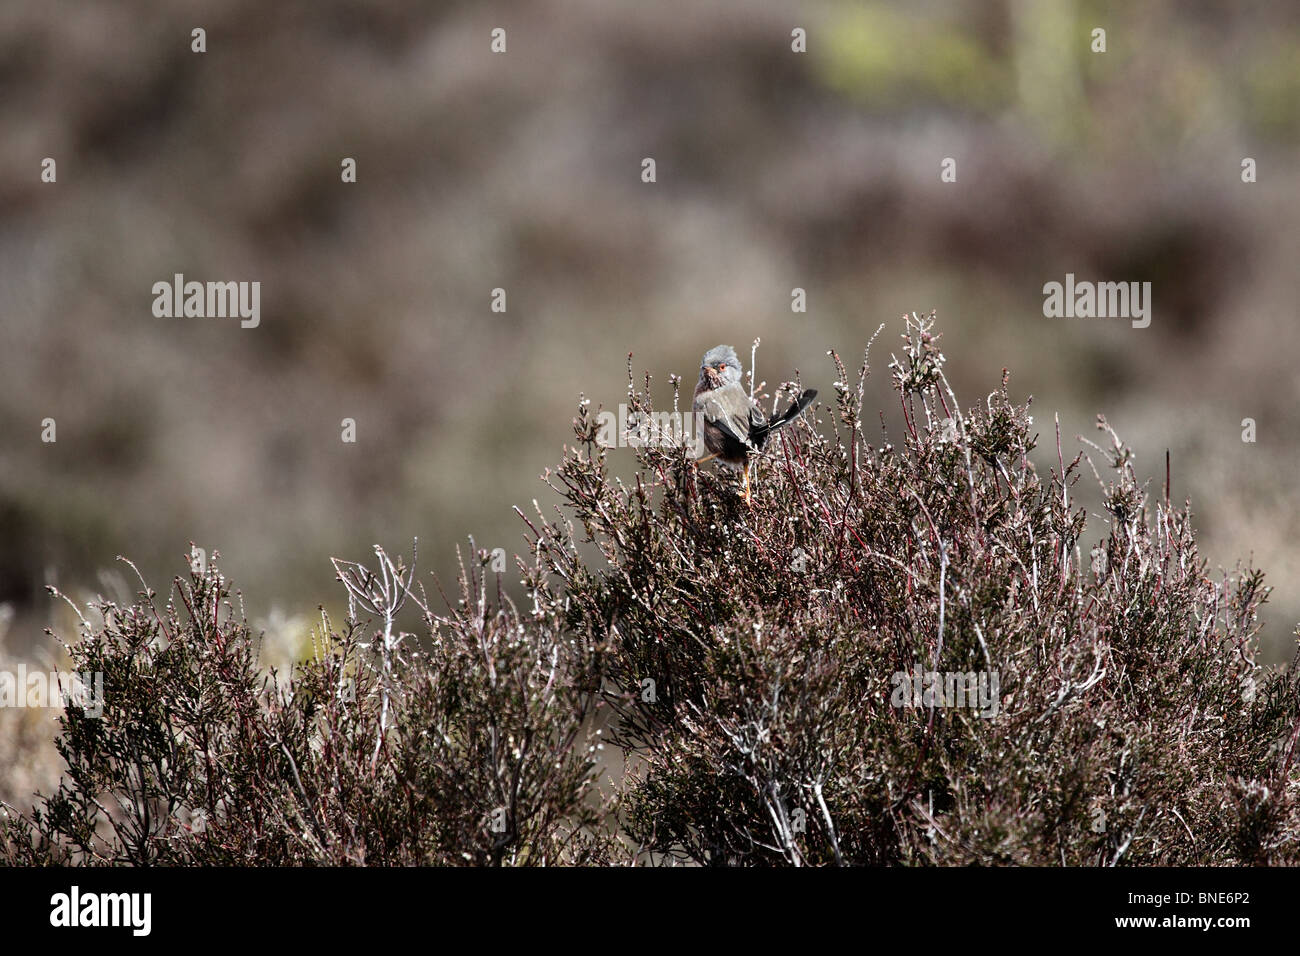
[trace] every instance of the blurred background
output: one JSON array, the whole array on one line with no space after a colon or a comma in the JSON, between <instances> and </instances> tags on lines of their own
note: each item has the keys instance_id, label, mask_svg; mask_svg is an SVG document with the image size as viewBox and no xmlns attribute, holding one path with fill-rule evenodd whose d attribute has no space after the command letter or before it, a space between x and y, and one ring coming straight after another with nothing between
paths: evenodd
<instances>
[{"instance_id":1,"label":"blurred background","mask_svg":"<svg viewBox=\"0 0 1300 956\"><path fill-rule=\"evenodd\" d=\"M580 392L609 408L625 397L627 353L653 374L657 402L670 402L669 374L693 380L705 348L762 339L758 375L772 386L795 375L829 392L832 347L852 366L880 322L867 403L896 422L886 366L905 312L937 310L953 383L964 405L980 403L1009 367L1014 399L1033 397L1045 465L1055 461L1053 415L1059 412L1067 458L1104 412L1159 490L1170 449L1175 499L1190 496L1211 570L1251 559L1276 589L1262 632L1265 663L1290 658L1300 606L1300 522L1294 496L1300 381L1295 369L1300 296L1300 6L1262 2L829 2L542 0L533 3L153 0L109 4L11 0L0 5L0 621L5 660L47 660L46 625L70 630L42 586L129 599L136 588L114 556L129 555L158 591L184 569L190 541L220 553L253 621L292 654L319 605L342 606L328 557L369 558L374 542L400 552L418 535L423 566L452 576L457 544L520 550L522 529L510 506L555 500L537 476L560 459ZM1153 282L1153 322L1044 318L1042 286L1070 272L1082 279ZM186 279L261 282L261 326L242 330L237 319L155 318L152 283ZM53 736L50 713L18 712L0 735L0 799L19 799L53 772L28 745ZM57 160L57 183L40 182L43 158ZM791 312L792 288L807 290L807 313ZM344 157L357 160L357 183L340 182ZM356 419L356 444L341 442L341 419ZM940 182L940 162L955 158L957 182ZM191 52L193 28L205 28L207 53ZM57 443L40 441L44 418L57 421ZM1242 183L1243 158L1256 160L1258 182ZM793 28L807 31L807 53L791 51ZM644 157L656 159L656 183L641 182ZM506 53L489 51L496 27L506 30ZM1242 419L1256 420L1257 442L1242 442ZM1106 53L1092 52L1092 29L1106 30ZM491 311L494 288L506 290L506 312ZM630 471L631 451L610 458Z\"/></svg>"}]
</instances>

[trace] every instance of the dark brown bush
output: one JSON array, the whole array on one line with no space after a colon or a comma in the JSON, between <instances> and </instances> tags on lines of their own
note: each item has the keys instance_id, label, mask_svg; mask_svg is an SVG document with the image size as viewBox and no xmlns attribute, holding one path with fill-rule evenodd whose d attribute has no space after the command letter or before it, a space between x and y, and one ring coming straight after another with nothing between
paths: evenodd
<instances>
[{"instance_id":1,"label":"dark brown bush","mask_svg":"<svg viewBox=\"0 0 1300 956\"><path fill-rule=\"evenodd\" d=\"M525 616L492 591L473 565L462 574L459 595L446 615L423 613L428 639L420 650L394 629L395 611L408 598L428 608L412 573L377 550L378 571L338 561L354 609L347 627L336 632L322 613L315 655L285 680L260 670L255 637L230 601L229 587L215 567L193 572L163 608L147 590L133 607L97 606L102 622L68 650L77 671L103 672L105 709L101 720L69 706L57 746L69 769L62 785L25 819L12 814L3 826L9 863L281 865L306 864L580 864L605 860L611 843L594 790L594 741L589 719L598 703L582 670L590 660L561 631L553 608ZM383 626L363 642L359 603L377 614Z\"/></svg>"},{"instance_id":2,"label":"dark brown bush","mask_svg":"<svg viewBox=\"0 0 1300 956\"><path fill-rule=\"evenodd\" d=\"M931 318L908 320L903 352L890 366L907 427L897 443L868 444L861 414L867 363L853 382L836 356L836 399L820 422L803 424L761 468L753 509L746 507L729 476L694 470L684 452L644 446L634 482L611 481L587 405L576 422L579 442L552 479L571 506L571 521L535 523L536 589L569 603L569 627L614 648L607 676L625 691L616 736L638 768L626 794L625 828L637 845L657 858L743 864L1217 864L1295 862L1298 818L1292 761L1300 719L1296 674L1260 675L1253 660L1257 609L1267 595L1260 572L1246 569L1213 581L1195 548L1189 512L1140 484L1125 447L1103 419L1104 499L1111 527L1099 542L1084 541L1085 517L1069 495L1085 459L1061 454L1044 479L1029 460L1034 441L1028 409L1012 404L1005 379L984 404L963 412L947 384ZM893 675L918 669L962 674L999 672L1001 698L995 718L968 708L892 707ZM578 544L594 540L610 567L597 569L579 557ZM653 413L646 385L630 399L643 414Z\"/></svg>"},{"instance_id":3,"label":"dark brown bush","mask_svg":"<svg viewBox=\"0 0 1300 956\"><path fill-rule=\"evenodd\" d=\"M523 515L531 548L520 560L528 611L517 610L472 562L445 614L434 614L411 572L378 553L378 572L337 562L354 607L341 633L322 623L317 654L285 681L259 672L251 635L216 570L190 576L164 608L146 593L134 607L101 606L102 622L69 648L77 670L103 670L110 706L100 722L69 708L58 745L70 769L62 786L29 817L3 824L9 862L204 863L586 863L625 860L711 864L1274 864L1300 861L1294 754L1300 729L1297 670L1263 675L1253 661L1258 609L1269 593L1256 569L1212 577L1196 550L1189 509L1139 481L1127 448L1101 418L1100 474L1084 454L1065 457L1058 432L1046 477L1030 461L1036 438L1027 408L1012 403L1006 379L982 404L960 411L930 319L908 319L902 352L890 365L906 426L897 441L868 442L862 412L867 360L852 380L837 356L834 401L786 432L758 468L752 508L741 499L734 475L694 466L683 447L641 446L631 479L614 478L593 409L580 404L576 443L549 480L566 502L556 515ZM895 698L900 676L920 670L998 680L980 706L911 705ZM628 763L617 804L596 794L598 726L606 724ZM1071 492L1082 471L1101 483L1109 530L1095 541ZM395 607L409 598L422 609L424 651L395 631ZM628 386L633 411L654 413L646 390ZM382 625L360 643L366 609Z\"/></svg>"}]
</instances>

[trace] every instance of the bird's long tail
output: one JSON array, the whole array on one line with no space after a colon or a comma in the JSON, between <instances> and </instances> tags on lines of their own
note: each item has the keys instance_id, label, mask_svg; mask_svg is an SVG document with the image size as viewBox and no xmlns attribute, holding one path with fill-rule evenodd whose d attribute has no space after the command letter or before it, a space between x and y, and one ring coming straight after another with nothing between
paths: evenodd
<instances>
[{"instance_id":1,"label":"bird's long tail","mask_svg":"<svg viewBox=\"0 0 1300 956\"><path fill-rule=\"evenodd\" d=\"M818 393L816 389L808 389L781 414L768 423L767 431L773 431L795 420L815 399Z\"/></svg>"}]
</instances>

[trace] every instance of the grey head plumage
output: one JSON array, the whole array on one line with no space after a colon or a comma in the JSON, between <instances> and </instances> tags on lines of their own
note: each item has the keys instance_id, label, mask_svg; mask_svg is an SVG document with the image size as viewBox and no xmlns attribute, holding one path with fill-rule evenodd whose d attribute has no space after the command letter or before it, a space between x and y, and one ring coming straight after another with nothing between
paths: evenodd
<instances>
[{"instance_id":1,"label":"grey head plumage","mask_svg":"<svg viewBox=\"0 0 1300 956\"><path fill-rule=\"evenodd\" d=\"M738 356L734 348L728 345L718 345L706 352L701 360L701 370L712 368L716 369L720 366L725 366L725 370L721 374L723 384L739 383L742 376L742 367Z\"/></svg>"},{"instance_id":2,"label":"grey head plumage","mask_svg":"<svg viewBox=\"0 0 1300 956\"><path fill-rule=\"evenodd\" d=\"M708 366L714 367L724 363L737 369L742 368L738 356L734 348L728 345L719 345L707 351L704 355L701 363L701 367Z\"/></svg>"}]
</instances>

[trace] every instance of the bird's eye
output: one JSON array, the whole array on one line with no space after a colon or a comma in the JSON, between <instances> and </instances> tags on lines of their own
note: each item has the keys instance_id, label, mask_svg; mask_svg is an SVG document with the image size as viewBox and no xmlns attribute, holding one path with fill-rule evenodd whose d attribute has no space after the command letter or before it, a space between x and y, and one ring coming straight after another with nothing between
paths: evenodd
<instances>
[{"instance_id":1,"label":"bird's eye","mask_svg":"<svg viewBox=\"0 0 1300 956\"><path fill-rule=\"evenodd\" d=\"M724 371L727 367L725 363L724 363L717 366L717 370L720 371Z\"/></svg>"}]
</instances>

